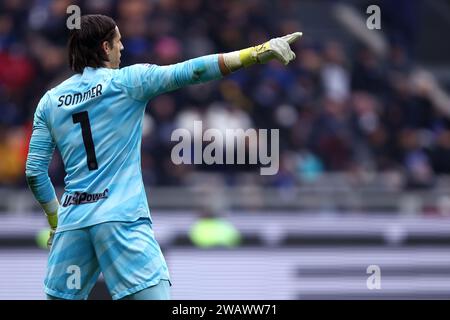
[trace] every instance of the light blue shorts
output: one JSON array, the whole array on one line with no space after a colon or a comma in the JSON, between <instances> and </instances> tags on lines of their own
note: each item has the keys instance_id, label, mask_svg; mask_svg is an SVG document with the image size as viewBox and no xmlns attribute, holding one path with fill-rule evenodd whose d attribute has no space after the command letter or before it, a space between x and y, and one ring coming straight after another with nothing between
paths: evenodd
<instances>
[{"instance_id":1,"label":"light blue shorts","mask_svg":"<svg viewBox=\"0 0 450 320\"><path fill-rule=\"evenodd\" d=\"M114 300L122 298L152 286L156 286L161 280L170 280L168 268L160 248L155 239L150 220L146 218L141 218L134 222L108 222L81 229L65 231L56 233L50 253L44 290L47 295L63 299L86 299L96 282L101 271L111 295Z\"/></svg>"}]
</instances>

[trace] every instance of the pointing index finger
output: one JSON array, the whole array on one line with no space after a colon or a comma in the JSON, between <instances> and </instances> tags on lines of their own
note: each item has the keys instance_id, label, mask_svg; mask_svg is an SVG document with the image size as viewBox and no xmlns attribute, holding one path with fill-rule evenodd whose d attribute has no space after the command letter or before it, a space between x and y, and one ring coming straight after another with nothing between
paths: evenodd
<instances>
[{"instance_id":1,"label":"pointing index finger","mask_svg":"<svg viewBox=\"0 0 450 320\"><path fill-rule=\"evenodd\" d=\"M289 34L282 37L282 39L286 40L289 44L291 44L297 40L298 38L302 37L303 33L301 32L294 32L296 33Z\"/></svg>"}]
</instances>

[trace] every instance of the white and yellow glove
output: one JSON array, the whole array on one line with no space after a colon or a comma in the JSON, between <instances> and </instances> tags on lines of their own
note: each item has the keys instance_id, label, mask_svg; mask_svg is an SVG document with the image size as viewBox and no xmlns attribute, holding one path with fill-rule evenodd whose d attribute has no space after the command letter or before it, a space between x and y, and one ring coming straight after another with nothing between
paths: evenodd
<instances>
[{"instance_id":1,"label":"white and yellow glove","mask_svg":"<svg viewBox=\"0 0 450 320\"><path fill-rule=\"evenodd\" d=\"M229 53L223 54L225 64L230 71L235 71L242 67L247 67L257 63L263 64L273 59L276 59L285 65L286 65L296 57L295 53L291 50L290 45L303 35L301 32L297 32L281 37L272 39L260 45Z\"/></svg>"},{"instance_id":2,"label":"white and yellow glove","mask_svg":"<svg viewBox=\"0 0 450 320\"><path fill-rule=\"evenodd\" d=\"M47 247L50 249L53 243L53 239L57 228L58 220L58 216L57 216L59 205L59 203L56 199L46 204L41 204L42 207L45 212L46 217L50 227L50 231L48 240L47 241Z\"/></svg>"}]
</instances>

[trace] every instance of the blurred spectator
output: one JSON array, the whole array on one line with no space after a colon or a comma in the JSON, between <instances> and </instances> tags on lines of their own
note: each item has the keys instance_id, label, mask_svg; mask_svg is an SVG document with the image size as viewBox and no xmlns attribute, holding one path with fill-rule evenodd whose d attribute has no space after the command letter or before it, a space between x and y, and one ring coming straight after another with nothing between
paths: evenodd
<instances>
[{"instance_id":1,"label":"blurred spectator","mask_svg":"<svg viewBox=\"0 0 450 320\"><path fill-rule=\"evenodd\" d=\"M346 67L346 63L343 49L338 42L331 42L326 44L324 52L324 63L321 71L322 83L325 97L340 101L344 101L349 97L350 91L350 76Z\"/></svg>"},{"instance_id":2,"label":"blurred spectator","mask_svg":"<svg viewBox=\"0 0 450 320\"><path fill-rule=\"evenodd\" d=\"M0 125L0 183L14 185L23 180L23 171L25 170L26 152L28 139L27 139L25 130L19 127L11 128L7 131Z\"/></svg>"},{"instance_id":3,"label":"blurred spectator","mask_svg":"<svg viewBox=\"0 0 450 320\"><path fill-rule=\"evenodd\" d=\"M192 226L189 232L190 241L196 246L202 248L226 247L231 248L239 245L241 241L241 236L239 232L230 222L225 219L208 212L202 214L200 218Z\"/></svg>"},{"instance_id":4,"label":"blurred spectator","mask_svg":"<svg viewBox=\"0 0 450 320\"><path fill-rule=\"evenodd\" d=\"M443 174L450 174L450 130L441 130L437 135L437 139L436 144L431 151L431 159L433 168L436 173Z\"/></svg>"}]
</instances>

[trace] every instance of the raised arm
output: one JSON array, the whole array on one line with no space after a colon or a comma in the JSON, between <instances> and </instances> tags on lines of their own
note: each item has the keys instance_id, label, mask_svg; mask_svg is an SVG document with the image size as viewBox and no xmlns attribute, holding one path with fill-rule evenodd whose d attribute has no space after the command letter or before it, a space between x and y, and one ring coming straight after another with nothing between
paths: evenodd
<instances>
[{"instance_id":1,"label":"raised arm","mask_svg":"<svg viewBox=\"0 0 450 320\"><path fill-rule=\"evenodd\" d=\"M185 62L173 65L160 67L155 67L157 72L161 78L169 81L162 81L162 88L159 89L163 92L170 91L188 85L209 81L227 75L244 67L248 67L258 63L264 64L273 59L276 59L286 65L296 57L294 52L290 49L290 44L303 35L300 31L280 38L275 38L260 45L233 52L206 56L189 60Z\"/></svg>"},{"instance_id":2,"label":"raised arm","mask_svg":"<svg viewBox=\"0 0 450 320\"><path fill-rule=\"evenodd\" d=\"M296 57L289 45L302 36L302 33L297 32L280 38L275 38L260 45L228 53L208 55L188 60L180 63L164 66L148 64L135 65L121 69L122 75L121 80L126 89L135 99L142 100L147 100L164 93L189 85L201 83L220 78L242 68L250 66L259 63L266 63L272 59L276 59L286 65Z\"/></svg>"}]
</instances>

